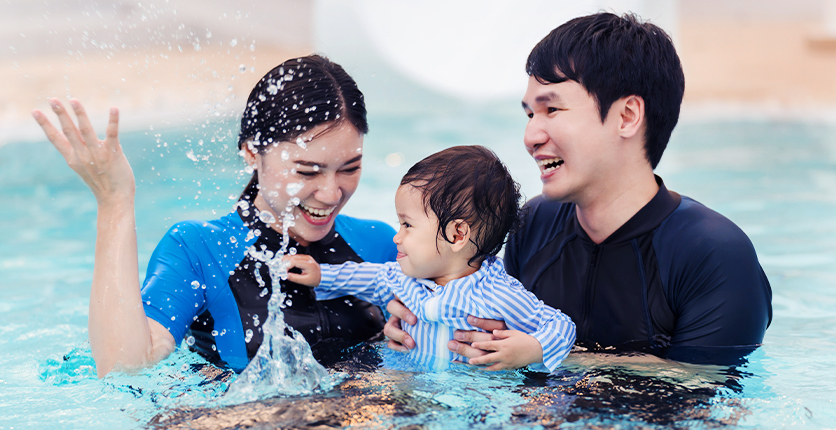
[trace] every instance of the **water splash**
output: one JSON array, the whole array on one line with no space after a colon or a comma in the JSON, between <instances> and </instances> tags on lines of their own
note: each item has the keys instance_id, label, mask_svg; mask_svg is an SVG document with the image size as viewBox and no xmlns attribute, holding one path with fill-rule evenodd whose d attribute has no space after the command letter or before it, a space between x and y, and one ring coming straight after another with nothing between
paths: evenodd
<instances>
[{"instance_id":1,"label":"water splash","mask_svg":"<svg viewBox=\"0 0 836 430\"><path fill-rule=\"evenodd\" d=\"M278 396L301 395L330 390L339 382L329 374L327 370L314 359L309 345L300 333L285 323L283 313L280 309L286 298L280 287L280 280L287 280L288 263L281 258L288 253L289 239L288 229L295 224L292 209L300 203L298 198L292 198L282 215L282 246L275 254L266 249L258 250L253 246L247 251L251 256L267 266L274 288L268 303L268 317L263 325L264 339L255 356L251 362L231 385L222 402L228 404L235 404Z\"/></svg>"}]
</instances>

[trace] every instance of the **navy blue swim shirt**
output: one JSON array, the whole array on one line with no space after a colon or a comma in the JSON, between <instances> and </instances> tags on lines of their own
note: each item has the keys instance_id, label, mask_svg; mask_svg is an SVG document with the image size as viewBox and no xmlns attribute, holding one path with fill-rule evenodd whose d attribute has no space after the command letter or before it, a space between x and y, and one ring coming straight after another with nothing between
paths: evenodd
<instances>
[{"instance_id":1,"label":"navy blue swim shirt","mask_svg":"<svg viewBox=\"0 0 836 430\"><path fill-rule=\"evenodd\" d=\"M142 297L146 315L166 327L177 342L187 337L191 348L213 363L239 370L245 367L255 354L263 339L262 327L268 316L267 305L273 287L268 268L247 253L248 248L254 245L257 251L268 250L274 253L281 248L282 235L261 221L253 204L256 188L252 187L246 190L236 211L214 221L186 221L174 225L161 240L151 257L142 291ZM335 350L378 336L385 322L380 308L351 296L317 302L313 289L283 280L280 287L287 296L283 310L285 322L303 335L311 346L317 360ZM322 240L303 247L291 239L290 244L300 254L308 254L321 263L337 264L349 261L382 263L395 260L397 250L392 241L395 230L385 223L337 215L333 229Z\"/></svg>"},{"instance_id":2,"label":"navy blue swim shirt","mask_svg":"<svg viewBox=\"0 0 836 430\"><path fill-rule=\"evenodd\" d=\"M540 195L525 204L525 225L512 235L506 247L505 260L507 271L547 304L568 314L577 325L576 345L594 350L641 351L676 360L697 363L736 364L761 343L772 316L770 285L759 263L752 242L733 222L691 199L667 190L658 176L659 191L651 201L602 243L596 245L578 223L575 204L547 201Z\"/></svg>"}]
</instances>

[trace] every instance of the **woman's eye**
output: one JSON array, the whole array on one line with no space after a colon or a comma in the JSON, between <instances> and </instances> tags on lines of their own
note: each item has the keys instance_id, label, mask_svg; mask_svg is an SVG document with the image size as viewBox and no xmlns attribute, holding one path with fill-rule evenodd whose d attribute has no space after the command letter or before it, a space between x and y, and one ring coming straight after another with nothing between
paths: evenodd
<instances>
[{"instance_id":1,"label":"woman's eye","mask_svg":"<svg viewBox=\"0 0 836 430\"><path fill-rule=\"evenodd\" d=\"M348 168L342 170L343 173L352 174L360 170L360 166L357 166Z\"/></svg>"},{"instance_id":2,"label":"woman's eye","mask_svg":"<svg viewBox=\"0 0 836 430\"><path fill-rule=\"evenodd\" d=\"M313 177L317 175L319 173L315 171L297 171L297 175L298 174L305 177Z\"/></svg>"}]
</instances>

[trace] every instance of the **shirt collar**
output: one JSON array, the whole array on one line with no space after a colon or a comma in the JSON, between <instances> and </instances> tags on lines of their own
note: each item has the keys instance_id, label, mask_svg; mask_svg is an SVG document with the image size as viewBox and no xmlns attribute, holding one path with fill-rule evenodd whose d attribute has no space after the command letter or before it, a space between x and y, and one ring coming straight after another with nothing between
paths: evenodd
<instances>
[{"instance_id":1,"label":"shirt collar","mask_svg":"<svg viewBox=\"0 0 836 430\"><path fill-rule=\"evenodd\" d=\"M643 207L626 222L602 242L601 245L618 243L628 241L651 231L658 227L679 205L681 201L681 196L675 192L667 190L661 177L654 175L659 188L655 196ZM588 235L581 226L577 218L577 213L575 213L574 220L574 227L581 237L591 241Z\"/></svg>"}]
</instances>

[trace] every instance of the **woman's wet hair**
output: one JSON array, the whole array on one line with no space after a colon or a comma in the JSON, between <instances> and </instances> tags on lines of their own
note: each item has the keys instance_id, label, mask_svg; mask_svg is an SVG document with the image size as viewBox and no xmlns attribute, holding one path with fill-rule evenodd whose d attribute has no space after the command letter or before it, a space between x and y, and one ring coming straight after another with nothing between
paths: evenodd
<instances>
[{"instance_id":1,"label":"woman's wet hair","mask_svg":"<svg viewBox=\"0 0 836 430\"><path fill-rule=\"evenodd\" d=\"M455 146L430 155L410 168L399 185L411 185L421 192L425 211L432 211L438 219L438 234L447 241L453 243L446 233L448 224L457 220L466 220L471 230L471 241L478 249L468 263L480 262L489 255L495 255L501 250L509 233L520 225L520 203L522 199L519 185L512 177L506 167L492 151L482 146Z\"/></svg>"},{"instance_id":2,"label":"woman's wet hair","mask_svg":"<svg viewBox=\"0 0 836 430\"><path fill-rule=\"evenodd\" d=\"M634 15L619 16L609 13L600 13L573 19L556 28L533 48L527 60L526 69L527 74L536 78L541 84L559 83L569 80L579 83L596 100L603 123L612 104L620 98L633 95L642 97L645 103L645 149L646 157L653 168L657 166L666 147L673 129L678 121L684 90L684 76L680 61L669 35L657 26L647 22L642 22Z\"/></svg>"},{"instance_id":3,"label":"woman's wet hair","mask_svg":"<svg viewBox=\"0 0 836 430\"><path fill-rule=\"evenodd\" d=\"M356 83L341 66L318 54L285 61L264 75L251 91L242 117L238 145L240 150L247 140L251 139L255 150L283 142L291 142L308 130L323 124L330 124L335 127L347 121L361 134L366 134L368 130L364 98Z\"/></svg>"},{"instance_id":4,"label":"woman's wet hair","mask_svg":"<svg viewBox=\"0 0 836 430\"><path fill-rule=\"evenodd\" d=\"M261 152L282 142L292 142L309 130L323 124L329 124L326 130L348 123L361 134L366 134L368 130L364 98L356 83L341 66L320 55L311 55L285 61L264 75L251 91L242 116L238 142L239 150L247 142L254 151ZM257 174L253 174L248 189L257 184Z\"/></svg>"}]
</instances>

